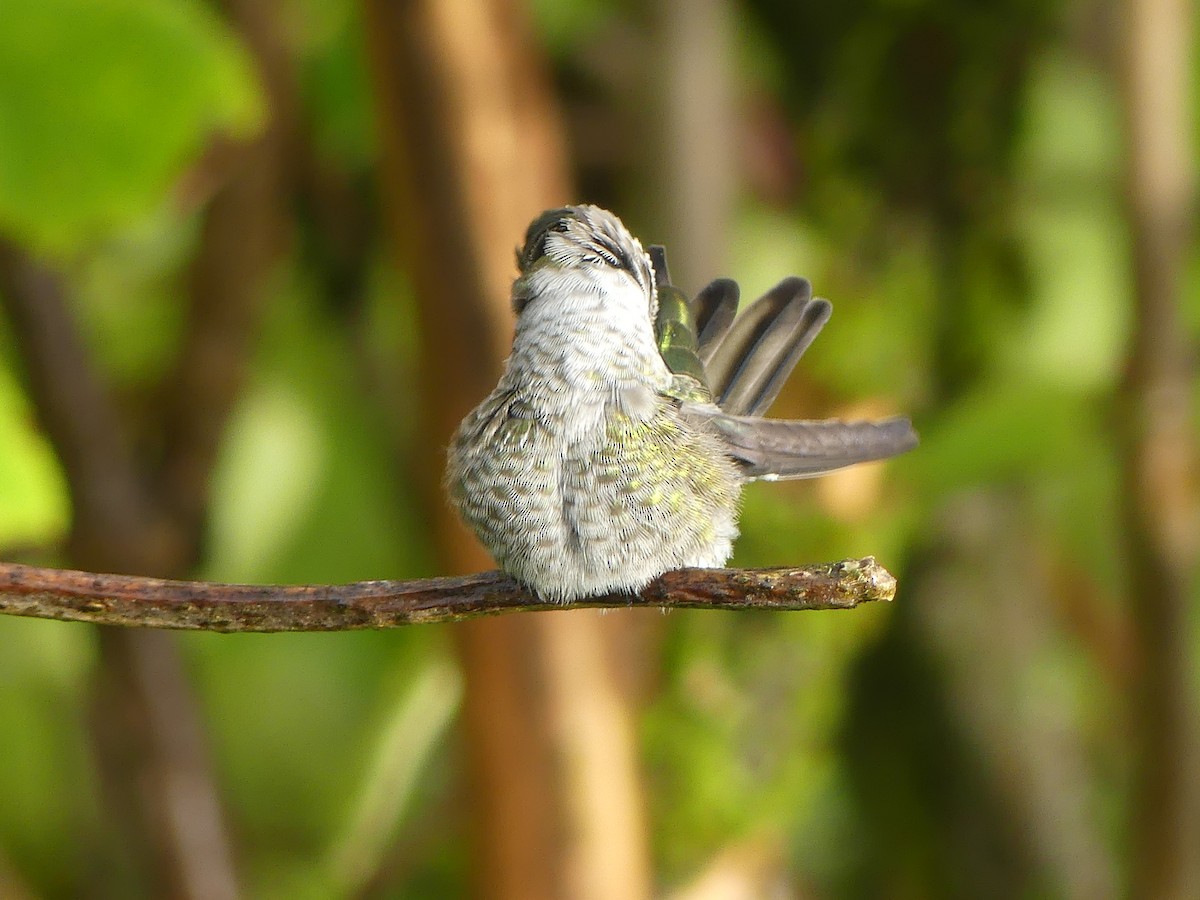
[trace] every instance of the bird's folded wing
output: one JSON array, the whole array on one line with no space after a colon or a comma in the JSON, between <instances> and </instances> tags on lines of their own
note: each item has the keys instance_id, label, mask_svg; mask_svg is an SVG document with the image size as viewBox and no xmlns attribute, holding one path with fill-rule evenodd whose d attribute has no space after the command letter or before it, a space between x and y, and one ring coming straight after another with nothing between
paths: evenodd
<instances>
[{"instance_id":1,"label":"bird's folded wing","mask_svg":"<svg viewBox=\"0 0 1200 900\"><path fill-rule=\"evenodd\" d=\"M727 415L713 407L694 406L685 409L685 415L720 435L732 457L739 463L746 479L780 479L812 477L857 463L884 459L913 449L919 440L908 418L897 417L876 421L843 422L836 420L780 420Z\"/></svg>"}]
</instances>

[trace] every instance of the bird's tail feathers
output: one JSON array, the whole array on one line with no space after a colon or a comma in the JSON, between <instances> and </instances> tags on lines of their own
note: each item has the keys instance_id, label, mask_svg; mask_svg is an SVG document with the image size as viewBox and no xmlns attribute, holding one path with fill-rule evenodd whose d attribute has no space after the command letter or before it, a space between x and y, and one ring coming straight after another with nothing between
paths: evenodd
<instances>
[{"instance_id":1,"label":"bird's tail feathers","mask_svg":"<svg viewBox=\"0 0 1200 900\"><path fill-rule=\"evenodd\" d=\"M830 317L832 307L827 300L812 297L811 285L806 279L789 276L735 318L731 315L729 298L732 293L732 308L736 308L737 288L715 282L699 294L692 305L699 310L702 300L716 310L707 320L707 328L700 331L699 352L710 387L718 405L730 415L762 416L774 401L797 363Z\"/></svg>"}]
</instances>

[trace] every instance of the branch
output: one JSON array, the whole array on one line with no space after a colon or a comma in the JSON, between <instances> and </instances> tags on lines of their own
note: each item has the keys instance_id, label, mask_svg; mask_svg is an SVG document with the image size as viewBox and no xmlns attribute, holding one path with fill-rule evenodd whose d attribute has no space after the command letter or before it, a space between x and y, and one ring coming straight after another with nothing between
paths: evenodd
<instances>
[{"instance_id":1,"label":"branch","mask_svg":"<svg viewBox=\"0 0 1200 900\"><path fill-rule=\"evenodd\" d=\"M1188 335L1187 284L1195 230L1194 101L1191 96L1195 13L1190 0L1126 0L1121 31L1125 149L1125 199L1134 277L1134 310L1119 417L1123 428L1123 536L1128 554L1129 614L1137 644L1139 665L1131 699L1135 717L1128 894L1149 897L1197 896L1200 889L1200 798L1196 773L1195 680L1197 658L1191 628L1194 588L1197 443L1193 419L1194 367Z\"/></svg>"},{"instance_id":2,"label":"branch","mask_svg":"<svg viewBox=\"0 0 1200 900\"><path fill-rule=\"evenodd\" d=\"M469 576L407 581L370 581L339 585L268 586L232 585L101 574L0 563L0 613L110 625L233 632L337 631L453 621L508 612L613 607L791 610L852 608L864 602L894 599L896 579L875 561L874 557L800 567L760 569L686 569L665 573L637 595L619 593L562 604L538 599L511 577L496 571Z\"/></svg>"}]
</instances>

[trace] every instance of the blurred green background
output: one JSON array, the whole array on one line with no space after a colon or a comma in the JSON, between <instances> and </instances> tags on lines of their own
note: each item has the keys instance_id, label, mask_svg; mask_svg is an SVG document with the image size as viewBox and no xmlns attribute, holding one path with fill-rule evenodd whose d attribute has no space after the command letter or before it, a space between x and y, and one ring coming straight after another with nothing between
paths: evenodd
<instances>
[{"instance_id":1,"label":"blurred green background","mask_svg":"<svg viewBox=\"0 0 1200 900\"><path fill-rule=\"evenodd\" d=\"M692 292L716 276L735 276L750 299L790 273L807 275L836 312L772 414L798 417L912 414L923 441L914 454L819 481L749 487L735 566L778 565L873 554L901 579L891 607L789 615L680 612L639 621L628 671L653 894L672 897L1166 897L1196 871L1186 816L1145 783L1146 770L1167 772L1176 798L1195 787L1194 723L1199 639L1190 591L1168 598L1140 578L1137 481L1125 423L1140 391L1127 359L1140 321L1137 241L1121 61L1138 3L916 0L683 2L475 1L447 5L465 42L476 7L525 24L529 39L514 51L545 76L578 199L613 208L643 241L667 243L676 281ZM431 227L390 198L380 92L389 52L378 14L347 0L205 3L194 0L0 0L0 559L54 566L103 567L106 557L79 544L81 501L35 370L89 371L121 421L128 453L168 488L187 414L167 402L207 289L232 284L234 345L243 360L219 419L202 501L167 489L193 542L158 573L239 582L334 582L441 574L422 456L445 439L422 428L421 330L420 283L388 235ZM455 629L419 626L385 633L178 636L206 787L163 781L214 798L232 889L248 897L433 897L493 894L468 838L478 828ZM86 626L0 617L0 897L183 896L159 837L173 831L132 800L148 783L107 732L122 718L105 683L106 641ZM1200 323L1200 254L1191 237L1176 244L1168 304L1187 362L1185 412L1194 407L1193 342ZM216 210L267 138L275 155L265 188L223 214ZM50 292L82 342L56 364L50 326L33 314ZM273 218L254 241L222 238L270 207ZM1191 483L1169 483L1187 524L1196 522ZM1195 33L1188 3L1164 4L1180 17L1165 34ZM1183 147L1194 137L1195 92L1180 115ZM1148 696L1165 697L1167 726L1145 714ZM1157 560L1187 575L1188 546ZM81 459L109 452L75 436Z\"/></svg>"}]
</instances>

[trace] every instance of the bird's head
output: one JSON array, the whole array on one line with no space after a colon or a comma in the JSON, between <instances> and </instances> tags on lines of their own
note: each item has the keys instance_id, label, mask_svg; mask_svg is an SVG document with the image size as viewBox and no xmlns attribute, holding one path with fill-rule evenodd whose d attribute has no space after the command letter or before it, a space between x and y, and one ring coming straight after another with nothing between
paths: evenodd
<instances>
[{"instance_id":1,"label":"bird's head","mask_svg":"<svg viewBox=\"0 0 1200 900\"><path fill-rule=\"evenodd\" d=\"M524 245L516 254L520 274L514 286L513 302L519 316L530 302L547 295L568 296L577 293L628 298L632 293L641 301L640 312L651 321L655 314L655 282L650 257L615 215L596 206L584 205L547 210L532 222L526 233Z\"/></svg>"}]
</instances>

